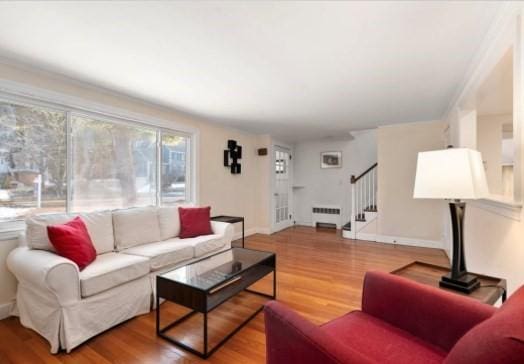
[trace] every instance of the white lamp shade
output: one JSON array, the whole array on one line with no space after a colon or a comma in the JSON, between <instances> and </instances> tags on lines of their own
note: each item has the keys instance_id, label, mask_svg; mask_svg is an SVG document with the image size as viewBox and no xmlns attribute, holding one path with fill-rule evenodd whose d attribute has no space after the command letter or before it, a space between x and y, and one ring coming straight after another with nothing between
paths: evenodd
<instances>
[{"instance_id":1,"label":"white lamp shade","mask_svg":"<svg viewBox=\"0 0 524 364\"><path fill-rule=\"evenodd\" d=\"M414 198L437 199L477 199L487 197L489 193L484 169L482 160L481 153L477 151L465 148L451 148L451 149L423 152L418 153L418 157L414 193Z\"/></svg>"}]
</instances>

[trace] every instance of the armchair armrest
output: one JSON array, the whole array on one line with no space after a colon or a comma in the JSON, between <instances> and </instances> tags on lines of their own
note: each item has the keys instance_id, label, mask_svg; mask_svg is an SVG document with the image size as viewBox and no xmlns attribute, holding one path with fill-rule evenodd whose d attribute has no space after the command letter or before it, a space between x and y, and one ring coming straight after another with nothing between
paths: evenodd
<instances>
[{"instance_id":1,"label":"armchair armrest","mask_svg":"<svg viewBox=\"0 0 524 364\"><path fill-rule=\"evenodd\" d=\"M490 317L497 310L491 306L479 302L472 299L415 282L392 274L380 272L368 272L365 277L363 290L362 311L385 321L443 349L448 352L460 338L474 326Z\"/></svg>"},{"instance_id":2,"label":"armchair armrest","mask_svg":"<svg viewBox=\"0 0 524 364\"><path fill-rule=\"evenodd\" d=\"M233 239L234 235L234 228L232 224L223 222L215 221L211 221L211 227L212 229L214 234L221 235L226 242L230 244Z\"/></svg>"},{"instance_id":3,"label":"armchair armrest","mask_svg":"<svg viewBox=\"0 0 524 364\"><path fill-rule=\"evenodd\" d=\"M351 348L335 341L316 326L282 304L276 301L271 301L265 305L264 312L266 336L266 358L268 364L278 364L291 363L312 364L321 363L325 364L344 363L357 363L368 364L372 363L369 359Z\"/></svg>"},{"instance_id":4,"label":"armchair armrest","mask_svg":"<svg viewBox=\"0 0 524 364\"><path fill-rule=\"evenodd\" d=\"M79 271L77 265L70 260L48 251L42 250L32 250L27 247L18 247L9 254L7 260L7 265L9 269L16 277L20 284L24 284L29 286L33 289L55 296L58 302L63 306L80 300L80 286Z\"/></svg>"}]
</instances>

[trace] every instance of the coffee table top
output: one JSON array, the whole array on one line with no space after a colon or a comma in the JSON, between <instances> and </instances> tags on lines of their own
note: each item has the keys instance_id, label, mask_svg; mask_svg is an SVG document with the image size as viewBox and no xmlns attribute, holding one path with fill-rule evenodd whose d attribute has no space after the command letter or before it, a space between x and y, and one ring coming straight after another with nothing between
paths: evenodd
<instances>
[{"instance_id":1,"label":"coffee table top","mask_svg":"<svg viewBox=\"0 0 524 364\"><path fill-rule=\"evenodd\" d=\"M163 278L188 286L201 290L206 291L225 282L269 258L275 253L242 248L232 248L232 249L224 251L165 273L160 275Z\"/></svg>"}]
</instances>

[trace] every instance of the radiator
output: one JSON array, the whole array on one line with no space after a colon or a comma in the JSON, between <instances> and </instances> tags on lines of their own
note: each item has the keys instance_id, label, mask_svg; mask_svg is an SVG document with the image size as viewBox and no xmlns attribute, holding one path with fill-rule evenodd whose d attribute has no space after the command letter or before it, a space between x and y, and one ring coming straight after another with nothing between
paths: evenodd
<instances>
[{"instance_id":1,"label":"radiator","mask_svg":"<svg viewBox=\"0 0 524 364\"><path fill-rule=\"evenodd\" d=\"M326 224L335 224L337 227L337 229L340 229L342 225L342 211L340 206L314 205L312 209L312 226L316 226L317 223Z\"/></svg>"}]
</instances>

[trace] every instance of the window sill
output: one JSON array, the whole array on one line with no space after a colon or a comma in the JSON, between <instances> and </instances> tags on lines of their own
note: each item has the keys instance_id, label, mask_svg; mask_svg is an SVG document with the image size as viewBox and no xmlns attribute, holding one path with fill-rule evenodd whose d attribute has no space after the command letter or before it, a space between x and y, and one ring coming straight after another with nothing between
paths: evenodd
<instances>
[{"instance_id":1,"label":"window sill","mask_svg":"<svg viewBox=\"0 0 524 364\"><path fill-rule=\"evenodd\" d=\"M491 196L488 198L477 200L472 200L468 201L469 204L487 211L509 218L517 221L521 221L521 217L522 203L517 203L513 201L502 198L504 197L495 196Z\"/></svg>"},{"instance_id":2,"label":"window sill","mask_svg":"<svg viewBox=\"0 0 524 364\"><path fill-rule=\"evenodd\" d=\"M21 233L25 230L25 224L24 220L14 220L16 221L0 222L0 241L10 240L17 239Z\"/></svg>"}]
</instances>

